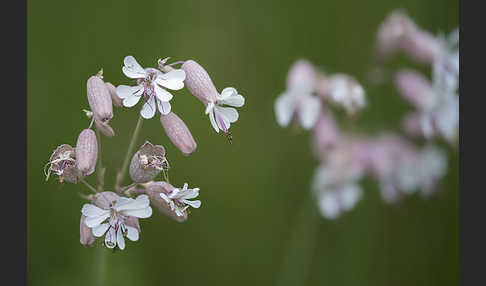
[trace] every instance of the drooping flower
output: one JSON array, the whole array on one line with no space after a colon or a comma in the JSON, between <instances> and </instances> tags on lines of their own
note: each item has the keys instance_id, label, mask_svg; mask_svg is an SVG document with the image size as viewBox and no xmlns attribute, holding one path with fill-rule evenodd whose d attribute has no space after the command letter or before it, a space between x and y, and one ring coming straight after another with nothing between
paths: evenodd
<instances>
[{"instance_id":1,"label":"drooping flower","mask_svg":"<svg viewBox=\"0 0 486 286\"><path fill-rule=\"evenodd\" d=\"M180 69L174 69L166 73L164 73L159 70L152 68L142 68L138 63L133 56L127 56L124 60L124 65L122 68L123 73L128 77L136 80L137 86L119 85L116 90L118 96L123 99L123 105L126 107L131 107L137 104L142 97L144 98L144 104L140 112L141 116L146 119L150 119L154 116L157 109L163 114L168 114L171 109L170 101L174 96L164 88L178 91L184 87L184 81L186 76L184 71Z\"/></svg>"},{"instance_id":2,"label":"drooping flower","mask_svg":"<svg viewBox=\"0 0 486 286\"><path fill-rule=\"evenodd\" d=\"M139 237L139 229L137 228L138 222L134 224L133 218L149 218L152 214L152 210L150 206L150 202L148 196L144 194L139 196L135 199L125 197L121 197L112 192L104 192L97 195L93 204L84 204L81 213L86 217L85 222L86 226L92 229L92 232L95 237L102 237L106 232L104 243L107 248L115 248L117 245L122 251L125 247L124 236L133 241L137 241Z\"/></svg>"},{"instance_id":3,"label":"drooping flower","mask_svg":"<svg viewBox=\"0 0 486 286\"><path fill-rule=\"evenodd\" d=\"M301 59L295 62L291 67L288 73L286 83L286 89L275 101L274 106L277 122L280 126L285 127L291 122L294 117L298 118L302 127L307 130L312 128L317 121L321 106L319 99L313 94L316 86L316 76L315 69L309 61Z\"/></svg>"},{"instance_id":4,"label":"drooping flower","mask_svg":"<svg viewBox=\"0 0 486 286\"><path fill-rule=\"evenodd\" d=\"M62 144L54 150L48 162L45 167L49 166L46 172L46 168L44 168L44 172L47 181L49 179L51 172L59 176L59 180L61 183L65 181L73 183L77 183L79 179L80 173L76 166L76 155L75 148L67 144Z\"/></svg>"},{"instance_id":5,"label":"drooping flower","mask_svg":"<svg viewBox=\"0 0 486 286\"><path fill-rule=\"evenodd\" d=\"M199 195L199 188L188 189L188 184L184 183L183 189L175 188L169 191L171 192L167 194L163 192L160 193L160 197L166 201L169 205L171 210L175 212L177 216L184 216L189 206L195 208L199 208L201 204L201 200L190 201L195 198Z\"/></svg>"},{"instance_id":6,"label":"drooping flower","mask_svg":"<svg viewBox=\"0 0 486 286\"><path fill-rule=\"evenodd\" d=\"M222 90L221 94L218 93L209 75L203 67L193 60L186 60L181 68L186 72L186 85L190 92L202 102L206 105L205 114L209 115L211 124L216 132L223 131L227 137L231 140L231 136L229 132L230 125L238 120L238 111L234 107L240 107L244 105L245 101L244 97L239 94L236 89L232 87L228 87ZM233 106L231 107L224 107L224 105Z\"/></svg>"},{"instance_id":7,"label":"drooping flower","mask_svg":"<svg viewBox=\"0 0 486 286\"><path fill-rule=\"evenodd\" d=\"M144 191L149 197L151 201L152 206L156 206L159 210L161 212L175 221L180 222L185 222L188 218L188 213L184 212L182 216L180 216L172 209L170 205L166 200L161 197L161 193L165 194L166 196L170 194L175 188L170 184L164 181L151 181L143 185L145 187Z\"/></svg>"},{"instance_id":8,"label":"drooping flower","mask_svg":"<svg viewBox=\"0 0 486 286\"><path fill-rule=\"evenodd\" d=\"M165 156L165 148L160 145L154 145L147 141L140 147L140 148L133 156L130 164L129 173L132 180L137 183L142 183L147 182L155 178L160 172L169 168L168 162Z\"/></svg>"}]
</instances>

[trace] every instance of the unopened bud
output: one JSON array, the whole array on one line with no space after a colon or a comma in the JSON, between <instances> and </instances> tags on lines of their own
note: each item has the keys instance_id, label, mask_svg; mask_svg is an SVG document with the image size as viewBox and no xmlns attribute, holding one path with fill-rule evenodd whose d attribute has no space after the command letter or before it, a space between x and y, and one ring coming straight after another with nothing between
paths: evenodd
<instances>
[{"instance_id":1,"label":"unopened bud","mask_svg":"<svg viewBox=\"0 0 486 286\"><path fill-rule=\"evenodd\" d=\"M168 162L165 156L165 150L163 146L159 145L154 146L150 142L146 141L141 147L133 156L131 161L129 170L130 176L133 181L137 183L144 183L153 180L160 172L169 168Z\"/></svg>"},{"instance_id":2,"label":"unopened bud","mask_svg":"<svg viewBox=\"0 0 486 286\"><path fill-rule=\"evenodd\" d=\"M209 102L215 102L219 94L218 93L211 79L205 69L196 62L192 60L187 60L180 68L185 71L186 75L185 82L186 86L193 95L206 105Z\"/></svg>"},{"instance_id":3,"label":"unopened bud","mask_svg":"<svg viewBox=\"0 0 486 286\"><path fill-rule=\"evenodd\" d=\"M115 134L115 133L111 126L106 122L102 122L98 121L95 117L95 122L96 126L100 132L102 132L105 136L109 137L113 137Z\"/></svg>"},{"instance_id":4,"label":"unopened bud","mask_svg":"<svg viewBox=\"0 0 486 286\"><path fill-rule=\"evenodd\" d=\"M50 167L45 171L46 179L47 181L51 172L59 176L59 181L61 182L65 181L73 183L78 183L78 178L79 172L76 166L76 154L75 149L71 146L67 144L62 144L61 146L57 147L51 156L48 163L45 165Z\"/></svg>"},{"instance_id":5,"label":"unopened bud","mask_svg":"<svg viewBox=\"0 0 486 286\"><path fill-rule=\"evenodd\" d=\"M91 228L88 227L85 223L86 216L82 215L81 217L80 224L80 242L83 246L88 247L92 246L94 243L95 242L95 238L92 232Z\"/></svg>"},{"instance_id":6,"label":"unopened bud","mask_svg":"<svg viewBox=\"0 0 486 286\"><path fill-rule=\"evenodd\" d=\"M125 224L132 227L136 228L139 232L141 232L141 228L140 227L138 218L134 216L127 216L127 218L125 220Z\"/></svg>"},{"instance_id":7,"label":"unopened bud","mask_svg":"<svg viewBox=\"0 0 486 286\"><path fill-rule=\"evenodd\" d=\"M96 194L95 198L93 201L94 204L100 208L105 209L109 209L120 197L115 193L110 191L106 191L101 193Z\"/></svg>"},{"instance_id":8,"label":"unopened bud","mask_svg":"<svg viewBox=\"0 0 486 286\"><path fill-rule=\"evenodd\" d=\"M439 43L437 39L431 34L426 31L416 28L409 33L408 37L404 40L402 48L405 53L413 60L419 63L428 64L433 63L434 59L439 51Z\"/></svg>"},{"instance_id":9,"label":"unopened bud","mask_svg":"<svg viewBox=\"0 0 486 286\"><path fill-rule=\"evenodd\" d=\"M432 86L430 82L423 76L419 73L411 70L403 69L396 73L395 78L395 84L401 96L412 104L419 109L423 109L427 107L427 102L432 95Z\"/></svg>"},{"instance_id":10,"label":"unopened bud","mask_svg":"<svg viewBox=\"0 0 486 286\"><path fill-rule=\"evenodd\" d=\"M97 159L98 151L97 139L94 131L90 129L84 129L80 134L77 141L76 148L76 166L83 176L89 175L93 173L95 169Z\"/></svg>"},{"instance_id":11,"label":"unopened bud","mask_svg":"<svg viewBox=\"0 0 486 286\"><path fill-rule=\"evenodd\" d=\"M116 88L113 84L109 82L105 82L105 84L109 92L110 96L112 100L112 104L118 107L122 107L123 105L123 99L117 96L116 89Z\"/></svg>"},{"instance_id":12,"label":"unopened bud","mask_svg":"<svg viewBox=\"0 0 486 286\"><path fill-rule=\"evenodd\" d=\"M186 221L188 217L186 212L184 212L183 216L177 216L174 210L173 212L170 207L166 201L160 197L160 193L165 193L163 194L169 195L173 191L174 187L171 185L163 181L158 182L151 182L147 184L145 191L149 197L152 204L156 206L161 212L168 216L172 219L178 222L182 222Z\"/></svg>"},{"instance_id":13,"label":"unopened bud","mask_svg":"<svg viewBox=\"0 0 486 286\"><path fill-rule=\"evenodd\" d=\"M320 113L319 118L314 128L314 147L315 151L319 156L327 152L329 148L333 148L337 144L339 137L337 126L331 112L324 110Z\"/></svg>"},{"instance_id":14,"label":"unopened bud","mask_svg":"<svg viewBox=\"0 0 486 286\"><path fill-rule=\"evenodd\" d=\"M107 122L113 117L112 102L111 96L106 84L104 82L100 76L94 75L89 78L87 82L87 95L89 104L93 112L95 117L102 122Z\"/></svg>"},{"instance_id":15,"label":"unopened bud","mask_svg":"<svg viewBox=\"0 0 486 286\"><path fill-rule=\"evenodd\" d=\"M197 146L197 145L191 133L185 123L175 114L175 113L171 112L166 115L161 115L160 120L164 129L166 133L169 138L173 143L183 154L188 155L194 152Z\"/></svg>"}]
</instances>

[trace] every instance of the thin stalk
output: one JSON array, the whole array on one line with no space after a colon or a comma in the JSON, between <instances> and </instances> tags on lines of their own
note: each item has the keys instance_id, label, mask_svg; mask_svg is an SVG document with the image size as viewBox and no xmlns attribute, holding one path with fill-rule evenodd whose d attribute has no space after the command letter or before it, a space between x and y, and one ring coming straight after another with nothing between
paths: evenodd
<instances>
[{"instance_id":1,"label":"thin stalk","mask_svg":"<svg viewBox=\"0 0 486 286\"><path fill-rule=\"evenodd\" d=\"M103 192L104 188L104 182L105 168L103 168L102 163L102 155L101 140L101 136L98 128L96 128L96 133L98 144L98 165L97 163L98 169L98 186L97 191L99 192Z\"/></svg>"},{"instance_id":2,"label":"thin stalk","mask_svg":"<svg viewBox=\"0 0 486 286\"><path fill-rule=\"evenodd\" d=\"M297 219L287 247L287 252L284 258L284 262L279 279L278 285L282 286L289 285L304 285L306 281L311 263L313 250L315 245L319 219L320 217L315 205L315 202L310 194L308 195L303 204Z\"/></svg>"},{"instance_id":3,"label":"thin stalk","mask_svg":"<svg viewBox=\"0 0 486 286\"><path fill-rule=\"evenodd\" d=\"M133 151L134 146L140 130L142 125L143 119L140 115L139 117L129 145L125 158L123 163L122 168L117 174L115 188L118 192L121 192L121 184L123 181L126 172L127 172L129 161L131 156L130 156Z\"/></svg>"},{"instance_id":4,"label":"thin stalk","mask_svg":"<svg viewBox=\"0 0 486 286\"><path fill-rule=\"evenodd\" d=\"M96 268L95 269L96 276L95 277L95 281L94 285L96 286L100 286L105 285L104 281L106 276L106 272L107 264L106 262L107 250L103 248L105 247L99 246L97 248L97 263L94 264Z\"/></svg>"},{"instance_id":5,"label":"thin stalk","mask_svg":"<svg viewBox=\"0 0 486 286\"><path fill-rule=\"evenodd\" d=\"M96 188L95 188L83 179L80 179L81 182L85 185L91 190L95 193L97 193L97 192Z\"/></svg>"}]
</instances>

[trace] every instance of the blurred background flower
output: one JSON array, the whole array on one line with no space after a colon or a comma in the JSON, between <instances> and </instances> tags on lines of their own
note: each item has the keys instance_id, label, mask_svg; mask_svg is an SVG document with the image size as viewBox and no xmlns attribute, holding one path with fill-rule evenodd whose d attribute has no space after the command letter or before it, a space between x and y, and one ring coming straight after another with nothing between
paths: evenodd
<instances>
[{"instance_id":1,"label":"blurred background flower","mask_svg":"<svg viewBox=\"0 0 486 286\"><path fill-rule=\"evenodd\" d=\"M404 54L396 53L381 70L372 70L377 30L390 11L403 8L418 26L434 35L440 32L447 36L458 24L458 1L447 0L367 1L137 1L28 1L27 43L28 111L27 278L30 285L92 285L98 258L96 247L84 248L79 241L80 210L84 202L78 195L80 184L60 184L53 179L46 182L42 169L56 147L65 143L74 146L80 131L91 123L82 110L89 109L86 93L86 80L103 68L103 80L115 86L128 83L120 64L126 55L133 55L142 63L156 63L158 59L170 56L172 61L193 59L206 68L216 87L234 86L245 98L245 107L240 110L238 122L231 126L233 143L229 144L223 134L212 131L199 101L185 89L178 91L172 110L185 121L198 145L191 157L184 156L170 141L158 120L146 120L136 145L140 147L146 140L166 148L166 156L171 163L170 180L175 187L187 182L200 188L199 197L205 203L182 224L156 211L150 223L140 222L143 234L123 251L106 254L106 285L278 285L458 285L458 152L454 145L439 138L439 146L447 152L447 172L426 200L420 193L409 194L393 205L383 204L378 181L364 178L360 184L364 194L351 211L342 213L336 220L323 219L315 202L310 202L312 179L318 161L313 154L311 135L298 130L280 128L275 119L274 100L284 90L286 76L291 63L303 57L323 67L328 74L344 73L353 75L366 92L366 107L358 113L359 124L344 127L350 131L371 134L401 130L403 117L417 108L402 99L394 83L395 71L404 67L412 69L431 79L430 68L410 60ZM139 112L114 107L110 125L117 133L112 137L102 137L103 165L106 169L105 186L114 186L116 169L123 163L120 156L127 148ZM377 86L369 80L370 71L383 82ZM298 262L295 271L285 272L286 266ZM347 116L344 111L336 119Z\"/></svg>"}]
</instances>

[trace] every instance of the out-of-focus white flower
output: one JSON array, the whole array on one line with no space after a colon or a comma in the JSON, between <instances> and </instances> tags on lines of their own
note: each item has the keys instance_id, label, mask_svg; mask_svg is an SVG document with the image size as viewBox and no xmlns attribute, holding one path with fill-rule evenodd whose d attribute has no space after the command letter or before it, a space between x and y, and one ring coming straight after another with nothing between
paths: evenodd
<instances>
[{"instance_id":1,"label":"out-of-focus white flower","mask_svg":"<svg viewBox=\"0 0 486 286\"><path fill-rule=\"evenodd\" d=\"M184 70L178 69L174 69L165 73L153 68L142 68L138 63L133 56L127 56L124 60L124 65L122 68L123 73L129 78L136 79L137 85L135 86L119 85L116 90L118 97L122 98L124 107L131 107L137 104L139 100L143 97L145 102L140 112L141 116L146 119L150 119L154 116L157 109L164 115L169 113L171 109L170 101L174 96L164 88L178 91L184 87L185 74Z\"/></svg>"},{"instance_id":2,"label":"out-of-focus white flower","mask_svg":"<svg viewBox=\"0 0 486 286\"><path fill-rule=\"evenodd\" d=\"M315 87L316 76L314 68L310 62L306 60L297 60L291 67L287 76L286 89L275 101L274 105L277 122L280 126L285 127L291 122L294 116L297 116L303 129L311 129L317 121L321 106L319 99L313 94Z\"/></svg>"},{"instance_id":3,"label":"out-of-focus white flower","mask_svg":"<svg viewBox=\"0 0 486 286\"><path fill-rule=\"evenodd\" d=\"M336 74L331 76L328 80L328 87L327 96L333 103L345 108L349 115L354 114L360 109L364 108L366 104L365 92L361 85L352 77L348 75L344 74Z\"/></svg>"},{"instance_id":4,"label":"out-of-focus white flower","mask_svg":"<svg viewBox=\"0 0 486 286\"><path fill-rule=\"evenodd\" d=\"M124 236L133 241L137 241L139 237L139 231L136 227L128 225L127 221L130 217L139 218L149 218L152 214L152 210L149 205L150 201L147 195L140 195L135 199L125 197L121 197L112 192L105 192L98 194L94 204L84 204L81 213L86 217L84 222L88 227L92 229L92 232L95 237L102 237L106 232L105 241L105 247L112 248L118 246L122 251L125 247L125 243Z\"/></svg>"},{"instance_id":5,"label":"out-of-focus white flower","mask_svg":"<svg viewBox=\"0 0 486 286\"><path fill-rule=\"evenodd\" d=\"M186 209L190 206L194 208L198 208L202 205L200 200L190 201L195 198L199 195L199 188L188 189L188 185L189 184L185 183L182 189L176 188L172 189L168 195L163 192L160 193L160 197L166 201L169 205L172 211L176 211L175 212L177 216L185 216Z\"/></svg>"}]
</instances>

